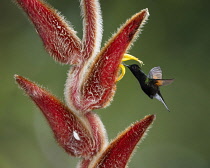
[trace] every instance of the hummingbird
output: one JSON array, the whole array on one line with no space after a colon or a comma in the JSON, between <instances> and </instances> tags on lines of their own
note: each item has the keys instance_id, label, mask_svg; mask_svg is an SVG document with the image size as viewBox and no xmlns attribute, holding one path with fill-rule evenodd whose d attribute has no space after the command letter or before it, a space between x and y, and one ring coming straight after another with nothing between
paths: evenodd
<instances>
[{"instance_id":1,"label":"hummingbird","mask_svg":"<svg viewBox=\"0 0 210 168\"><path fill-rule=\"evenodd\" d=\"M147 94L151 99L155 98L163 103L167 110L170 111L165 102L160 92L160 88L158 87L171 84L174 80L175 79L162 79L162 71L160 67L155 67L150 70L148 75L145 74L137 64L127 65L123 64L127 67L128 67L133 74L137 79L139 82L141 87L145 94Z\"/></svg>"}]
</instances>

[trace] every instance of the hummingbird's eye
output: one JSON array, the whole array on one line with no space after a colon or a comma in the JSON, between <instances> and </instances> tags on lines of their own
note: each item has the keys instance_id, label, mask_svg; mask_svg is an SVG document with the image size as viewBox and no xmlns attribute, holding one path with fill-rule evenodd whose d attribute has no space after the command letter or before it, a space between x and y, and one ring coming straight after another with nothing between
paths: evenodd
<instances>
[{"instance_id":1,"label":"hummingbird's eye","mask_svg":"<svg viewBox=\"0 0 210 168\"><path fill-rule=\"evenodd\" d=\"M139 70L140 68L137 64L133 64L132 67L134 70Z\"/></svg>"}]
</instances>

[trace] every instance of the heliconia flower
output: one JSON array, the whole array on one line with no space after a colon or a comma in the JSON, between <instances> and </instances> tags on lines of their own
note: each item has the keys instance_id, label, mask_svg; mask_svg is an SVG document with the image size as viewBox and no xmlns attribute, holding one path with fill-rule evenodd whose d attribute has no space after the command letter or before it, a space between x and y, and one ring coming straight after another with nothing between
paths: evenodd
<instances>
[{"instance_id":1,"label":"heliconia flower","mask_svg":"<svg viewBox=\"0 0 210 168\"><path fill-rule=\"evenodd\" d=\"M92 168L113 167L124 168L127 164L135 147L153 121L156 116L150 115L132 125L119 135L110 143L108 143L106 131L98 115L96 115L92 110L103 108L109 105L113 98L116 88L116 83L122 78L125 73L125 68L121 62L133 59L142 64L139 59L127 53L131 45L139 35L140 30L147 19L149 15L148 10L145 9L134 15L124 23L105 45L101 50L102 28L102 21L99 0L80 0L83 19L83 39L81 40L77 37L76 32L66 20L54 9L49 5L42 1L36 0L16 0L19 5L26 13L34 25L43 42L46 49L54 59L58 62L71 65L65 86L65 94L66 105L59 100L43 88L23 77L15 75L16 81L19 85L41 110L53 131L56 139L60 145L69 154L76 157L81 157L81 161L78 164L77 168Z\"/></svg>"}]
</instances>

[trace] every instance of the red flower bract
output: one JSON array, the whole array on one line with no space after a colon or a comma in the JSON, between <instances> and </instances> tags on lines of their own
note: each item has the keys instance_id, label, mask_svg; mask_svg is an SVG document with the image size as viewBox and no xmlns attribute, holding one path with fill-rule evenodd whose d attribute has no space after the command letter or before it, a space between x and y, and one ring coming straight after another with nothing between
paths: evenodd
<instances>
[{"instance_id":1,"label":"red flower bract","mask_svg":"<svg viewBox=\"0 0 210 168\"><path fill-rule=\"evenodd\" d=\"M112 101L116 88L116 84L118 76L119 68L125 54L138 35L143 24L146 20L149 14L147 9L143 10L132 17L117 31L105 45L101 51L100 50L102 35L102 23L100 7L98 0L81 0L81 7L84 21L83 24L83 39L81 40L77 37L76 33L73 29L58 12L42 1L36 0L16 0L17 2L27 14L34 25L42 40L46 49L55 60L61 63L72 65L70 69L65 87L65 93L66 105L60 101L47 91L34 83L23 77L15 75L15 79L19 85L41 110L53 131L56 139L60 145L64 148L66 152L75 157L82 157L77 168L108 167L113 167L124 168L127 164L130 157L135 147L155 118L154 115L149 115L142 120L134 124L128 128L118 136L109 144L107 138L106 131L99 117L92 110L106 107Z\"/></svg>"},{"instance_id":2,"label":"red flower bract","mask_svg":"<svg viewBox=\"0 0 210 168\"><path fill-rule=\"evenodd\" d=\"M40 109L43 113L48 121L55 135L55 137L59 143L67 152L73 156L88 158L92 156L98 152L101 147L101 144L105 143L106 139L103 135L105 134L103 130L99 130L104 127L103 126L99 119L97 115L91 112L80 117L72 111L56 98L45 90L37 85L24 78L20 76L14 75L17 82L25 91L36 104ZM103 132L104 134L100 134Z\"/></svg>"}]
</instances>

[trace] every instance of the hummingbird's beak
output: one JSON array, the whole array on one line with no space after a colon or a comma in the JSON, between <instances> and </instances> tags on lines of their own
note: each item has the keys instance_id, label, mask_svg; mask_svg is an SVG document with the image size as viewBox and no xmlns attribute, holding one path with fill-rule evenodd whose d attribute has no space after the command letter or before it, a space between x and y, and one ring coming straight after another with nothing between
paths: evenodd
<instances>
[{"instance_id":1,"label":"hummingbird's beak","mask_svg":"<svg viewBox=\"0 0 210 168\"><path fill-rule=\"evenodd\" d=\"M123 62L122 64L127 67L128 67L129 69L130 65L128 65Z\"/></svg>"}]
</instances>

